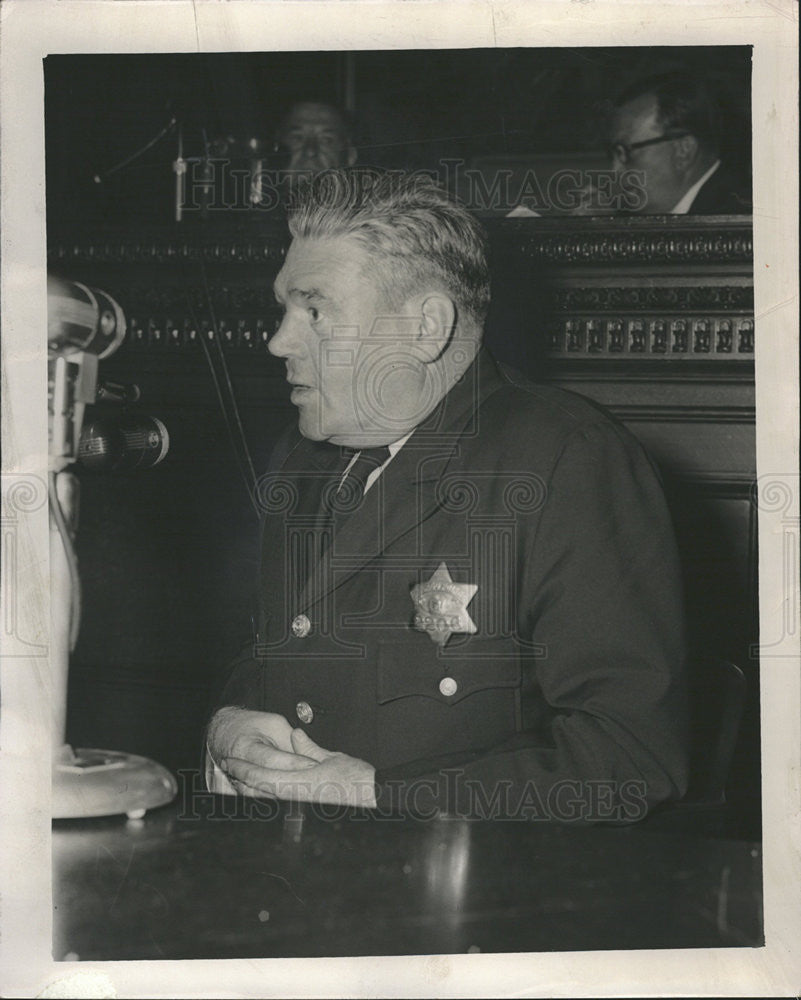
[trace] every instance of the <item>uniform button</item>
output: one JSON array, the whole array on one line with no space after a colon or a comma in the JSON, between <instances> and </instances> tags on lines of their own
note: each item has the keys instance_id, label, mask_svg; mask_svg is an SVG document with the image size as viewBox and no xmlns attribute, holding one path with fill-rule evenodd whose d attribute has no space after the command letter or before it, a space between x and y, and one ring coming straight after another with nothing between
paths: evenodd
<instances>
[{"instance_id":1,"label":"uniform button","mask_svg":"<svg viewBox=\"0 0 801 1000\"><path fill-rule=\"evenodd\" d=\"M444 677L439 684L439 689L442 695L449 697L453 696L458 691L458 685L455 679L451 677Z\"/></svg>"},{"instance_id":2,"label":"uniform button","mask_svg":"<svg viewBox=\"0 0 801 1000\"><path fill-rule=\"evenodd\" d=\"M291 630L294 636L300 638L306 637L311 632L311 623L309 618L304 614L298 614L293 620L291 624Z\"/></svg>"},{"instance_id":3,"label":"uniform button","mask_svg":"<svg viewBox=\"0 0 801 1000\"><path fill-rule=\"evenodd\" d=\"M296 713L300 721L306 724L310 724L314 718L314 713L310 705L304 701L299 701L296 706Z\"/></svg>"}]
</instances>

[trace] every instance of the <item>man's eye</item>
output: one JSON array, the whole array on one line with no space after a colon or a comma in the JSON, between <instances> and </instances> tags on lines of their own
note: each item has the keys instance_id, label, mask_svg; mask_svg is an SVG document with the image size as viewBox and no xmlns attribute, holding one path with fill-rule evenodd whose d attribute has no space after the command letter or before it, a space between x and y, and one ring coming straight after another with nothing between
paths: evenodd
<instances>
[{"instance_id":1,"label":"man's eye","mask_svg":"<svg viewBox=\"0 0 801 1000\"><path fill-rule=\"evenodd\" d=\"M311 306L307 309L312 322L317 322L319 318L320 314L317 308Z\"/></svg>"}]
</instances>

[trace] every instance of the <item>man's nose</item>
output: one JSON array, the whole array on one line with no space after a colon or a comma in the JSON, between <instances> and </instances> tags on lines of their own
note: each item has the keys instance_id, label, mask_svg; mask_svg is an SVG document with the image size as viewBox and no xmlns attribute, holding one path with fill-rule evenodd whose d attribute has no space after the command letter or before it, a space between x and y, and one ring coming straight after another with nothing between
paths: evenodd
<instances>
[{"instance_id":1,"label":"man's nose","mask_svg":"<svg viewBox=\"0 0 801 1000\"><path fill-rule=\"evenodd\" d=\"M287 315L284 315L274 334L269 340L267 344L268 351L273 355L280 358L289 358L296 350L295 339L292 332L292 324Z\"/></svg>"},{"instance_id":2,"label":"man's nose","mask_svg":"<svg viewBox=\"0 0 801 1000\"><path fill-rule=\"evenodd\" d=\"M305 137L302 148L302 155L306 158L315 157L319 155L320 147L320 142L318 137L314 135L310 135Z\"/></svg>"}]
</instances>

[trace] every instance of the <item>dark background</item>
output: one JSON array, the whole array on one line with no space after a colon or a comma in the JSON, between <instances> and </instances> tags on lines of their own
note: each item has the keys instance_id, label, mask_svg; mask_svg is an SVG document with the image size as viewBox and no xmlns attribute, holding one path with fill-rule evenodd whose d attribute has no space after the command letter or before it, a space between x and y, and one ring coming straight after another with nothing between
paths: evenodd
<instances>
[{"instance_id":1,"label":"dark background","mask_svg":"<svg viewBox=\"0 0 801 1000\"><path fill-rule=\"evenodd\" d=\"M241 54L49 56L45 61L48 218L50 224L150 222L169 223L173 213L177 132L171 131L127 167L105 174L149 143L175 115L183 125L185 157L202 155L205 141L229 135L239 139L258 138L271 146L277 124L293 101L313 99L349 108L355 118L355 140L361 164L389 168L436 168L442 159L463 158L468 164L506 156L513 164L556 155L583 156L599 154L603 144L601 129L603 106L632 81L657 72L678 69L705 77L719 102L722 122L722 157L747 176L750 172L750 47L696 47L670 48L490 49L335 53L263 53Z\"/></svg>"},{"instance_id":2,"label":"dark background","mask_svg":"<svg viewBox=\"0 0 801 1000\"><path fill-rule=\"evenodd\" d=\"M638 76L680 67L704 73L718 93L726 125L724 155L746 171L750 163L750 48L674 48L569 49L117 56L49 56L45 61L47 203L50 267L64 276L94 284L119 297L133 330L142 322L148 338L185 314L185 291L210 283L221 330L256 314L269 326L274 260L242 266L224 263L233 233L244 231L251 245L281 239L281 220L219 211L174 222L176 130L172 129L138 156L175 115L182 124L185 156L202 155L205 141L223 135L269 141L282 114L294 100L319 99L352 108L361 163L384 167L436 168L441 158L535 164L541 159L597 156L603 103ZM138 409L160 417L170 430L170 454L159 467L133 475L97 475L78 469L83 489L78 550L84 591L82 628L70 673L68 739L74 744L145 753L175 770L197 766L212 691L250 629L257 549L257 524L200 349L173 349L168 340L137 349L130 342L101 366L101 376L139 384L143 395ZM671 441L677 425L652 423L633 427L667 443L663 466L679 533L696 651L725 656L745 666L751 687L730 793L737 806L734 835L759 836L759 678L749 648L756 639L755 525L747 478L755 460L748 433L739 434L740 395L752 392L753 370L743 361L707 369L665 360L652 381L696 388L692 419L702 440L706 406L729 411L707 448L710 466L737 471L738 481L687 490L683 474L707 459L677 460ZM586 360L582 371L547 361L548 315L527 313L523 288L547 299L548 275L518 251L514 228L499 233L507 253L496 255L495 298L513 307L490 332L498 355L538 377L548 376L604 400L591 386L613 378L625 395L631 372L613 368L608 357ZM275 438L293 416L281 363L259 351L230 351L229 366L255 468L263 469ZM196 260L171 258L162 263L131 263L137 252L115 252L116 240L139 249L159 241L170 247L194 247L217 257L203 272ZM629 401L642 407L644 380L636 376ZM69 248L81 248L72 265Z\"/></svg>"}]
</instances>

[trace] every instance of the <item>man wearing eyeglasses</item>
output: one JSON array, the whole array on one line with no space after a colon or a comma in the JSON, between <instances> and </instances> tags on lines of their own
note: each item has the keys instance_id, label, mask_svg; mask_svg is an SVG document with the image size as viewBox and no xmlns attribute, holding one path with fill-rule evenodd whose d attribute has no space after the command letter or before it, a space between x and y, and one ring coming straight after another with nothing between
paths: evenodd
<instances>
[{"instance_id":1,"label":"man wearing eyeglasses","mask_svg":"<svg viewBox=\"0 0 801 1000\"><path fill-rule=\"evenodd\" d=\"M681 73L669 73L649 78L627 89L617 100L610 120L608 152L611 164L617 173L632 172L626 189L631 193L627 204L617 208L643 214L739 214L751 211L750 187L723 160L720 153L718 114L704 85Z\"/></svg>"}]
</instances>

